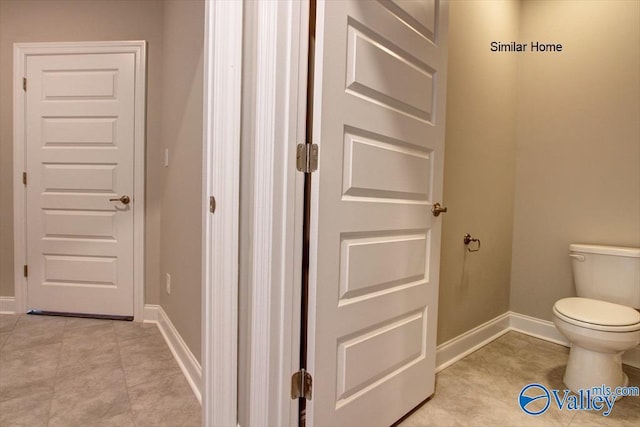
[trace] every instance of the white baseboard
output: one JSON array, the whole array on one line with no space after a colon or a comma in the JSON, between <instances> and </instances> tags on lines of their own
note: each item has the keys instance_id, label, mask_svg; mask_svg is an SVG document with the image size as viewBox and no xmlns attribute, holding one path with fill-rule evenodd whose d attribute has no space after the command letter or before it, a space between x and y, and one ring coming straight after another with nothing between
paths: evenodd
<instances>
[{"instance_id":1,"label":"white baseboard","mask_svg":"<svg viewBox=\"0 0 640 427\"><path fill-rule=\"evenodd\" d=\"M543 320L512 312L509 312L510 316L510 329L519 332L558 344L570 347L570 343L556 328L553 322ZM624 353L622 359L622 363L636 368L640 369L640 345Z\"/></svg>"},{"instance_id":2,"label":"white baseboard","mask_svg":"<svg viewBox=\"0 0 640 427\"><path fill-rule=\"evenodd\" d=\"M548 321L513 312L508 312L510 320L509 322L510 330L522 333L551 342L568 347L570 346L569 341L558 331L553 322Z\"/></svg>"},{"instance_id":3,"label":"white baseboard","mask_svg":"<svg viewBox=\"0 0 640 427\"><path fill-rule=\"evenodd\" d=\"M158 323L160 306L158 305L149 304L145 304L144 306L143 315L143 322L148 323Z\"/></svg>"},{"instance_id":4,"label":"white baseboard","mask_svg":"<svg viewBox=\"0 0 640 427\"><path fill-rule=\"evenodd\" d=\"M16 312L16 308L15 297L0 297L0 313L3 314L15 314Z\"/></svg>"},{"instance_id":5,"label":"white baseboard","mask_svg":"<svg viewBox=\"0 0 640 427\"><path fill-rule=\"evenodd\" d=\"M486 345L509 331L509 313L507 312L452 339L438 346L436 350L436 372L443 370L464 357Z\"/></svg>"},{"instance_id":6,"label":"white baseboard","mask_svg":"<svg viewBox=\"0 0 640 427\"><path fill-rule=\"evenodd\" d=\"M144 312L144 322L156 323L166 342L187 380L199 402L202 403L202 370L200 365L160 305L145 305Z\"/></svg>"},{"instance_id":7,"label":"white baseboard","mask_svg":"<svg viewBox=\"0 0 640 427\"><path fill-rule=\"evenodd\" d=\"M514 331L529 335L543 340L569 347L570 343L556 328L553 322L540 319L513 312L507 312L438 346L436 350L436 372L441 371L471 353L477 350L510 331ZM623 354L622 363L640 369L640 345Z\"/></svg>"}]
</instances>

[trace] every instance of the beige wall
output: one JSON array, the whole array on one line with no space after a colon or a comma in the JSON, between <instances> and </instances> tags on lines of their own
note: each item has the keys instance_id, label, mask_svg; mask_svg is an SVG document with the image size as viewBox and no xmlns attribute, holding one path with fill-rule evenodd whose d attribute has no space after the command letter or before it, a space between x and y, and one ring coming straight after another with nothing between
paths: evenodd
<instances>
[{"instance_id":1,"label":"beige wall","mask_svg":"<svg viewBox=\"0 0 640 427\"><path fill-rule=\"evenodd\" d=\"M528 54L521 57L519 83L516 188L510 310L551 321L553 303L560 298L575 294L567 251L571 242L640 246L640 1L526 1L522 4L521 41L537 39L564 44L563 54Z\"/></svg>"},{"instance_id":2,"label":"beige wall","mask_svg":"<svg viewBox=\"0 0 640 427\"><path fill-rule=\"evenodd\" d=\"M161 271L160 304L198 361L201 355L201 269L202 253L201 248L202 226L201 222L202 204L202 147L204 0L171 0L165 2L164 25L164 55L162 89L163 96L162 117L162 147L169 150L169 166L163 169L163 185L161 207ZM166 272L171 275L171 294L167 294L164 282Z\"/></svg>"},{"instance_id":3,"label":"beige wall","mask_svg":"<svg viewBox=\"0 0 640 427\"><path fill-rule=\"evenodd\" d=\"M162 47L162 32L163 12L162 3L158 1L140 0L117 1L109 0L0 0L0 7L0 296L14 296L13 251L13 217L12 106L13 90L12 86L13 42L24 42L119 40L148 40L147 107L147 135L146 224L145 295L147 303L158 303L160 220L160 167L162 161L160 146Z\"/></svg>"},{"instance_id":4,"label":"beige wall","mask_svg":"<svg viewBox=\"0 0 640 427\"><path fill-rule=\"evenodd\" d=\"M449 209L443 221L438 343L442 343L508 310L551 321L553 302L575 293L566 249L571 242L640 246L640 1L516 1L451 1L447 121L444 200ZM489 44L491 40L529 43L534 40L564 44L563 53L490 53ZM482 239L482 251L465 255L460 240L466 231Z\"/></svg>"},{"instance_id":5,"label":"beige wall","mask_svg":"<svg viewBox=\"0 0 640 427\"><path fill-rule=\"evenodd\" d=\"M450 3L447 115L445 153L444 201L449 210L443 217L438 337L438 342L442 343L509 310L509 292L514 186L517 55L494 55L488 50L491 40L511 40L517 38L519 1L482 2L472 1L456 1ZM481 240L482 249L475 253L467 253L462 242L465 232Z\"/></svg>"}]
</instances>

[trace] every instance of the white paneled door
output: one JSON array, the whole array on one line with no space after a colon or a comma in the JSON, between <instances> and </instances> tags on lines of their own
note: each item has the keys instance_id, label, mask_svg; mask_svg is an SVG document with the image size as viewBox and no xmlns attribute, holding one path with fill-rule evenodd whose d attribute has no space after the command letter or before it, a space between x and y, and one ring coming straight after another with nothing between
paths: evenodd
<instances>
[{"instance_id":1,"label":"white paneled door","mask_svg":"<svg viewBox=\"0 0 640 427\"><path fill-rule=\"evenodd\" d=\"M132 316L134 311L134 233L133 206L136 202L134 195L134 160L136 57L134 53L71 54L31 55L26 57L25 134L27 184L26 189L27 305L29 310L121 316Z\"/></svg>"},{"instance_id":2,"label":"white paneled door","mask_svg":"<svg viewBox=\"0 0 640 427\"><path fill-rule=\"evenodd\" d=\"M309 370L313 377L313 398L308 403L307 421L314 426L389 426L434 392L439 257L441 218L431 214L434 203L442 201L446 67L446 5L439 1L318 1L317 14L313 132L313 142L319 144L319 169L312 177L310 272Z\"/></svg>"}]
</instances>

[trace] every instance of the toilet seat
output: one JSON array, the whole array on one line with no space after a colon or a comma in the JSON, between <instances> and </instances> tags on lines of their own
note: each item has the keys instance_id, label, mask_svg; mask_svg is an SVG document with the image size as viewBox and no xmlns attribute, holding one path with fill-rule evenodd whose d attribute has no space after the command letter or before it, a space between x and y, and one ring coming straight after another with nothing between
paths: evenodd
<instances>
[{"instance_id":1,"label":"toilet seat","mask_svg":"<svg viewBox=\"0 0 640 427\"><path fill-rule=\"evenodd\" d=\"M622 332L630 332L640 330L640 313L630 307L603 301L586 298L576 297L562 299L556 302L553 309L555 315L566 322L582 327L599 331Z\"/></svg>"}]
</instances>

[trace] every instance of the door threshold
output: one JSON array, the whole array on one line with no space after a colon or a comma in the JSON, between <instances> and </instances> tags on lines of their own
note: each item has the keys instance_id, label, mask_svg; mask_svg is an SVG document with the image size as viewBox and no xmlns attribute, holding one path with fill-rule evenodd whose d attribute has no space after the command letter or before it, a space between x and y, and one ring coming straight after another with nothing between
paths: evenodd
<instances>
[{"instance_id":1,"label":"door threshold","mask_svg":"<svg viewBox=\"0 0 640 427\"><path fill-rule=\"evenodd\" d=\"M51 316L70 317L86 318L99 319L112 320L129 321L133 321L133 316L113 315L96 314L84 313L78 313L60 312L40 310L29 310L26 314L35 315Z\"/></svg>"}]
</instances>

